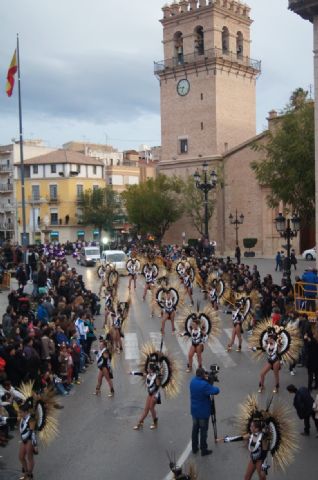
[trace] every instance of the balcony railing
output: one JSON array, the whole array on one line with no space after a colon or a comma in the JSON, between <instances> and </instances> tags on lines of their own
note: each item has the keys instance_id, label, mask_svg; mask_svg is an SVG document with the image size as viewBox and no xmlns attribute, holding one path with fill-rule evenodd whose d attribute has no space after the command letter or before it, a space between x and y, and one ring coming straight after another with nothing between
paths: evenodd
<instances>
[{"instance_id":1,"label":"balcony railing","mask_svg":"<svg viewBox=\"0 0 318 480\"><path fill-rule=\"evenodd\" d=\"M39 204L45 202L45 199L39 195L31 195L33 196L29 196L28 200L30 204Z\"/></svg>"},{"instance_id":2,"label":"balcony railing","mask_svg":"<svg viewBox=\"0 0 318 480\"><path fill-rule=\"evenodd\" d=\"M51 195L53 196L48 196L47 199L48 203L52 204L56 204L60 202L59 196L55 195Z\"/></svg>"},{"instance_id":3,"label":"balcony railing","mask_svg":"<svg viewBox=\"0 0 318 480\"><path fill-rule=\"evenodd\" d=\"M14 229L14 225L11 223L0 223L0 231L13 231Z\"/></svg>"},{"instance_id":4,"label":"balcony railing","mask_svg":"<svg viewBox=\"0 0 318 480\"><path fill-rule=\"evenodd\" d=\"M12 166L8 165L0 165L0 173L11 173L13 170Z\"/></svg>"},{"instance_id":5,"label":"balcony railing","mask_svg":"<svg viewBox=\"0 0 318 480\"><path fill-rule=\"evenodd\" d=\"M7 184L0 184L0 192L4 193L13 192L13 184L9 184L5 183Z\"/></svg>"},{"instance_id":6,"label":"balcony railing","mask_svg":"<svg viewBox=\"0 0 318 480\"><path fill-rule=\"evenodd\" d=\"M14 211L16 209L15 205L10 204L6 203L2 203L1 205L0 203L0 211L5 211L9 212L10 211Z\"/></svg>"},{"instance_id":7,"label":"balcony railing","mask_svg":"<svg viewBox=\"0 0 318 480\"><path fill-rule=\"evenodd\" d=\"M222 59L226 61L250 68L258 72L261 72L261 61L252 59L249 57L230 52L226 52L218 48L214 48L205 51L201 56L196 52L189 54L183 55L182 58L176 57L159 62L154 62L154 73L157 75L168 72L169 70L178 69L178 68L182 69L186 66L197 65L215 62Z\"/></svg>"}]
</instances>

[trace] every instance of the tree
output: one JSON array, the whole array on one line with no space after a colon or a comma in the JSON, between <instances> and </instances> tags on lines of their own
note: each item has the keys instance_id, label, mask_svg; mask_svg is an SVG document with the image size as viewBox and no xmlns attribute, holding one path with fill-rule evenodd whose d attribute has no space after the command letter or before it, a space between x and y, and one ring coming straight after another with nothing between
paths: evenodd
<instances>
[{"instance_id":1,"label":"tree","mask_svg":"<svg viewBox=\"0 0 318 480\"><path fill-rule=\"evenodd\" d=\"M200 235L204 236L205 232L205 220L204 197L204 192L200 190L196 187L195 182L192 176L190 176L183 182L182 189L182 200L184 208L184 212L191 220L194 226ZM210 220L213 214L215 207L216 201L212 197L210 193L208 196L208 220Z\"/></svg>"},{"instance_id":2,"label":"tree","mask_svg":"<svg viewBox=\"0 0 318 480\"><path fill-rule=\"evenodd\" d=\"M253 149L266 155L260 162L252 162L251 166L260 184L265 185L272 189L267 199L269 207L277 207L281 201L285 204L286 208L299 215L303 222L313 221L315 209L315 171L314 128L314 107L313 102L307 100L308 92L298 88L291 96L289 105L285 109L282 116L278 121L277 127L268 133L265 144L254 144Z\"/></svg>"},{"instance_id":3,"label":"tree","mask_svg":"<svg viewBox=\"0 0 318 480\"><path fill-rule=\"evenodd\" d=\"M138 185L131 185L122 194L127 212L129 222L137 226L139 233L144 234L152 233L160 243L169 226L181 217L183 209L180 199L181 187L181 181L175 177L168 177L164 175L160 175L155 179L149 179L145 182Z\"/></svg>"},{"instance_id":4,"label":"tree","mask_svg":"<svg viewBox=\"0 0 318 480\"><path fill-rule=\"evenodd\" d=\"M111 187L109 186L103 188L91 189L84 191L81 201L82 214L81 219L81 223L84 225L92 225L99 230L99 237L100 239L102 230L112 232L114 222L120 211L120 205L117 194L113 191Z\"/></svg>"}]
</instances>

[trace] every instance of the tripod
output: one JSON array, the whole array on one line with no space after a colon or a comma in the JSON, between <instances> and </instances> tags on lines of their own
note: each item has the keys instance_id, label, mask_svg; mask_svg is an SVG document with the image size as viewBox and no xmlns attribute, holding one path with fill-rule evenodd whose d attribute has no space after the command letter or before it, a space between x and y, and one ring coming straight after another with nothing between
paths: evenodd
<instances>
[{"instance_id":1,"label":"tripod","mask_svg":"<svg viewBox=\"0 0 318 480\"><path fill-rule=\"evenodd\" d=\"M210 417L211 415L211 420L213 428L215 442L216 442L217 436L217 426L216 417L215 400L213 395L210 397L211 401L211 412Z\"/></svg>"}]
</instances>

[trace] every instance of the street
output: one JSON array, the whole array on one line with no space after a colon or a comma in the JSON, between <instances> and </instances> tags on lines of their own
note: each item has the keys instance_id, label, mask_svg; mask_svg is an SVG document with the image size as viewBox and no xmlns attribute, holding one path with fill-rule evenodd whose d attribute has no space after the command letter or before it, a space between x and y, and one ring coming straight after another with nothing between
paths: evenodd
<instances>
[{"instance_id":1,"label":"street","mask_svg":"<svg viewBox=\"0 0 318 480\"><path fill-rule=\"evenodd\" d=\"M107 398L108 389L103 384L101 397L94 396L97 374L96 364L91 365L86 373L81 375L82 385L75 385L69 397L59 398L64 407L59 416L60 434L46 449L40 445L40 453L35 459L35 479L56 480L83 479L98 480L123 480L128 478L142 480L166 480L170 479L168 453L196 465L198 470L198 480L216 479L239 480L243 478L248 459L247 449L240 443L214 445L211 424L209 430L209 445L213 450L213 455L203 458L191 453L190 439L192 422L189 410L189 400L188 385L192 375L185 372L187 352L190 346L181 337L171 335L171 326L167 322L164 347L177 358L182 369L182 388L178 397L171 400L162 395L162 404L157 407L159 426L155 431L150 430L150 418L146 419L143 431L132 430L145 404L146 392L139 379L128 375L129 370L138 369L139 349L143 343L150 341L160 345L160 318L150 316L150 293L146 302L142 302L144 279L139 275L136 291L132 291L130 312L125 337L123 354L115 354L114 375L115 397ZM248 347L246 333L241 354L234 350L230 353L225 351L231 332L231 316L221 313L222 327L221 335L205 348L203 359L206 368L215 363L220 366L219 379L220 395L215 398L218 435L236 435L235 418L239 405L249 393L256 393L259 373L264 363L255 361ZM307 480L314 480L317 476L316 454L318 442L313 427L310 437L299 437L300 450L286 474L270 469L268 478L275 480L286 478L293 480L299 479L305 474ZM11 440L8 446L0 451L0 480L10 480L18 478L20 472L18 458L18 435L15 431L15 439ZM297 418L292 405L293 397L286 392L286 385L293 382L297 387L307 384L306 368L296 368L296 377L291 377L286 365L281 371L281 389L274 401L282 400L289 405L299 433L303 430L303 422ZM274 271L274 260L241 259L244 263L257 264L262 274L271 273L278 284L282 274ZM77 267L88 287L98 292L99 282L94 268ZM273 388L274 381L271 371L266 378L265 391L261 396L264 405ZM128 299L127 277L120 277L119 299L123 301ZM314 266L314 262L299 261L297 273L301 275L305 268ZM97 336L101 333L102 315L96 318ZM195 295L201 299L201 293Z\"/></svg>"}]
</instances>

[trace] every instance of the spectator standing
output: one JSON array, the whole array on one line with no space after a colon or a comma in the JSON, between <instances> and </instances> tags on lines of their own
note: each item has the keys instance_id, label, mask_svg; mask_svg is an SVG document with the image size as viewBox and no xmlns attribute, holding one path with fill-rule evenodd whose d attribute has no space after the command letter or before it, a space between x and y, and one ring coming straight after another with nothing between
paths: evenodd
<instances>
[{"instance_id":1,"label":"spectator standing","mask_svg":"<svg viewBox=\"0 0 318 480\"><path fill-rule=\"evenodd\" d=\"M211 413L211 395L215 395L219 394L219 388L210 385L207 379L207 374L203 368L198 368L196 372L196 376L191 380L190 385L191 413L193 422L192 431L192 453L197 453L200 446L202 456L210 455L213 451L208 449L207 441L209 420ZM200 436L200 442L198 441Z\"/></svg>"},{"instance_id":2,"label":"spectator standing","mask_svg":"<svg viewBox=\"0 0 318 480\"><path fill-rule=\"evenodd\" d=\"M315 417L314 404L314 400L310 394L309 390L305 387L301 387L298 389L292 384L287 386L287 391L290 393L294 393L295 395L293 403L299 418L304 420L304 430L301 434L306 436L310 436L310 418L312 417L314 421L316 427L317 433L316 437L318 438L318 421Z\"/></svg>"}]
</instances>

